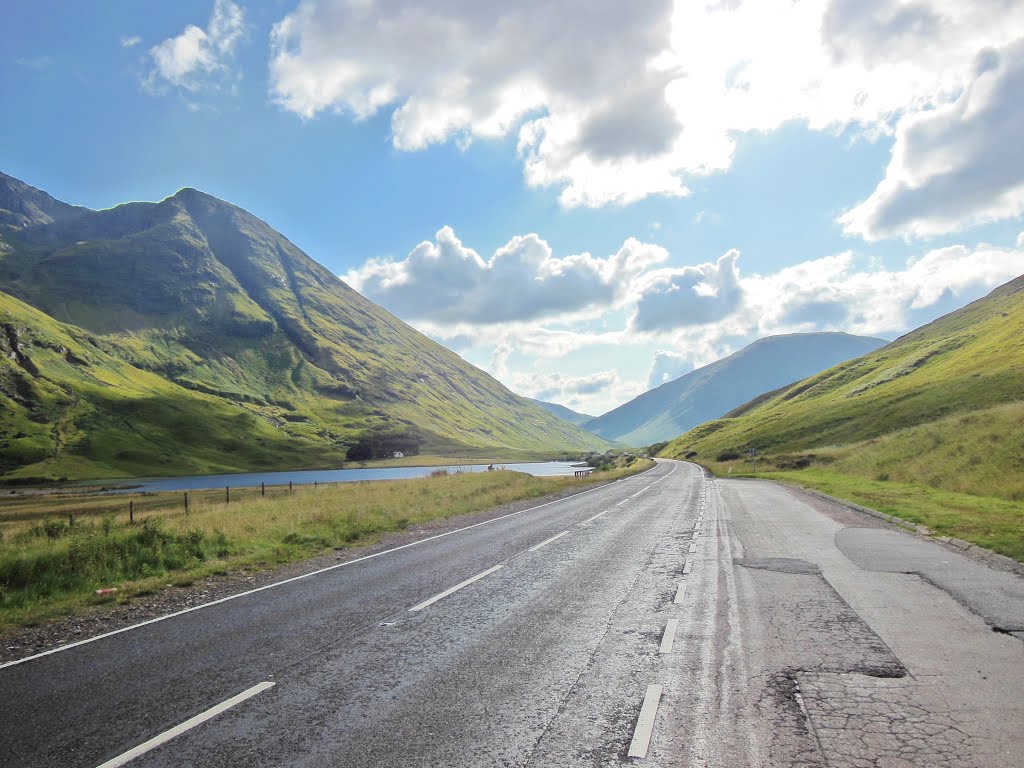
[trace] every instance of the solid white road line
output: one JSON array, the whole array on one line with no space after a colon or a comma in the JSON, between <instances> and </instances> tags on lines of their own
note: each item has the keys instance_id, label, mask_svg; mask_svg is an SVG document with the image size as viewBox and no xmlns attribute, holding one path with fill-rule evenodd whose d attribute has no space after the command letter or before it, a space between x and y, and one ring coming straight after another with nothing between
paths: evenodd
<instances>
[{"instance_id":1,"label":"solid white road line","mask_svg":"<svg viewBox=\"0 0 1024 768\"><path fill-rule=\"evenodd\" d=\"M529 548L527 552L535 552L562 537L570 533L569 529L555 535L544 541Z\"/></svg>"},{"instance_id":2,"label":"solid white road line","mask_svg":"<svg viewBox=\"0 0 1024 768\"><path fill-rule=\"evenodd\" d=\"M600 486L529 508L476 523L358 558L225 597L141 622L89 638L60 646L23 658L0 664L0 670L84 645L193 612L204 609L325 573L350 566L432 541L533 511L587 494L613 487L614 484ZM635 479L657 468L657 466L629 478L624 478L615 482L622 482Z\"/></svg>"},{"instance_id":3,"label":"solid white road line","mask_svg":"<svg viewBox=\"0 0 1024 768\"><path fill-rule=\"evenodd\" d=\"M422 610L436 602L487 576L504 567L504 564L499 564L468 579L426 600L409 609L412 612L417 612Z\"/></svg>"},{"instance_id":4,"label":"solid white road line","mask_svg":"<svg viewBox=\"0 0 1024 768\"><path fill-rule=\"evenodd\" d=\"M136 747L102 764L99 768L116 768L125 764L205 722L250 698L274 686L275 682L263 682L246 690L227 700L166 731Z\"/></svg>"},{"instance_id":5,"label":"solid white road line","mask_svg":"<svg viewBox=\"0 0 1024 768\"><path fill-rule=\"evenodd\" d=\"M675 636L678 628L679 620L674 618L668 620L666 626L660 646L659 651L660 654L668 654L672 652Z\"/></svg>"},{"instance_id":6,"label":"solid white road line","mask_svg":"<svg viewBox=\"0 0 1024 768\"><path fill-rule=\"evenodd\" d=\"M645 758L648 751L660 700L663 690L662 685L648 685L628 753L628 757Z\"/></svg>"},{"instance_id":7,"label":"solid white road line","mask_svg":"<svg viewBox=\"0 0 1024 768\"><path fill-rule=\"evenodd\" d=\"M674 604L682 604L686 591L687 587L687 581L682 581L678 585L674 600Z\"/></svg>"}]
</instances>

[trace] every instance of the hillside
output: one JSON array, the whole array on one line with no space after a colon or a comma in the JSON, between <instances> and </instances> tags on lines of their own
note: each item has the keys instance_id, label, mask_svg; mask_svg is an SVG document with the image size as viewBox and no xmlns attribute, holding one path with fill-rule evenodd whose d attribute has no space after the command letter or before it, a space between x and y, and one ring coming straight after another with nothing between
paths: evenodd
<instances>
[{"instance_id":1,"label":"hillside","mask_svg":"<svg viewBox=\"0 0 1024 768\"><path fill-rule=\"evenodd\" d=\"M727 357L657 387L597 418L583 424L584 428L607 439L639 446L670 440L703 422L721 417L732 409L761 394L789 384L883 345L884 340L839 333L803 333L763 338Z\"/></svg>"},{"instance_id":2,"label":"hillside","mask_svg":"<svg viewBox=\"0 0 1024 768\"><path fill-rule=\"evenodd\" d=\"M924 525L937 534L962 539L1024 561L1024 311L1024 280L1022 276L993 291L986 297L900 338L892 344L738 408L727 418L705 423L672 442L661 455L698 460L723 474L754 474L812 488Z\"/></svg>"},{"instance_id":3,"label":"hillside","mask_svg":"<svg viewBox=\"0 0 1024 768\"><path fill-rule=\"evenodd\" d=\"M916 330L886 346L787 387L767 399L733 411L733 417L707 422L676 439L664 450L665 455L676 456L693 451L710 460L730 454L744 454L753 447L763 453L782 453L853 444L964 412L1024 400L1024 276L994 290L990 295Z\"/></svg>"},{"instance_id":4,"label":"hillside","mask_svg":"<svg viewBox=\"0 0 1024 768\"><path fill-rule=\"evenodd\" d=\"M0 477L93 477L337 464L347 456L359 460L392 452L557 451L606 448L604 442L504 388L499 382L367 300L254 215L196 190L186 189L159 203L130 203L99 212L73 207L0 173L0 324L5 353L0 361L0 403L2 407ZM218 441L235 446L234 451L211 448Z\"/></svg>"},{"instance_id":5,"label":"hillside","mask_svg":"<svg viewBox=\"0 0 1024 768\"><path fill-rule=\"evenodd\" d=\"M551 413L576 425L581 425L595 418L590 415L580 413L559 404L528 398L533 402Z\"/></svg>"}]
</instances>

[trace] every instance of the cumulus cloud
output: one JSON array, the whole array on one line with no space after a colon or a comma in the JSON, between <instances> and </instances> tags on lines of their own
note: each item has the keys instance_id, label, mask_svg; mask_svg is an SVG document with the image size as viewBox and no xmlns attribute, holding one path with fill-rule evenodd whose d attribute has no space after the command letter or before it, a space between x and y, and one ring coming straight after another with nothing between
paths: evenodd
<instances>
[{"instance_id":1,"label":"cumulus cloud","mask_svg":"<svg viewBox=\"0 0 1024 768\"><path fill-rule=\"evenodd\" d=\"M555 373L511 373L504 381L515 391L532 398L563 405L579 412L597 415L640 394L643 390L642 382L632 379L624 379L618 370L602 370L587 375L571 376Z\"/></svg>"},{"instance_id":2,"label":"cumulus cloud","mask_svg":"<svg viewBox=\"0 0 1024 768\"><path fill-rule=\"evenodd\" d=\"M1000 50L988 49L979 55L975 68L978 75L955 101L935 109L906 116L897 125L896 142L885 178L869 198L839 218L846 232L872 240L898 235L921 237L957 232L969 225L1019 216L1024 210L1024 153L1020 152L1020 138L1024 133L1024 38Z\"/></svg>"},{"instance_id":3,"label":"cumulus cloud","mask_svg":"<svg viewBox=\"0 0 1024 768\"><path fill-rule=\"evenodd\" d=\"M641 285L635 311L630 321L630 328L640 331L651 331L676 328L713 322L731 313L741 305L743 296L738 266L739 252L732 250L718 259L717 263L658 270L648 275Z\"/></svg>"},{"instance_id":4,"label":"cumulus cloud","mask_svg":"<svg viewBox=\"0 0 1024 768\"><path fill-rule=\"evenodd\" d=\"M382 0L372 3L343 0L305 0L272 29L271 95L283 107L309 119L324 111L344 112L362 120L383 110L390 113L394 146L407 151L438 143L515 135L529 185L559 188L564 206L624 204L652 195L686 195L688 177L725 170L731 165L737 133L774 130L787 121L804 120L812 129L833 131L853 124L875 136L948 108L978 76L975 60L983 50L1004 48L1024 33L1024 5L1000 0L748 0L677 2L667 0L489 3L455 0L441 4L417 0ZM997 120L975 119L973 134L998 129ZM968 205L967 220L979 214Z\"/></svg>"},{"instance_id":5,"label":"cumulus cloud","mask_svg":"<svg viewBox=\"0 0 1024 768\"><path fill-rule=\"evenodd\" d=\"M144 84L153 91L170 85L192 91L197 91L228 70L227 62L246 30L244 10L231 0L215 0L213 10L206 30L191 24L178 36L166 39L149 50L152 66Z\"/></svg>"},{"instance_id":6,"label":"cumulus cloud","mask_svg":"<svg viewBox=\"0 0 1024 768\"><path fill-rule=\"evenodd\" d=\"M133 47L142 42L142 37L135 35L123 35L120 39L120 43L122 47L129 48Z\"/></svg>"},{"instance_id":7,"label":"cumulus cloud","mask_svg":"<svg viewBox=\"0 0 1024 768\"><path fill-rule=\"evenodd\" d=\"M571 399L575 395L592 395L603 391L619 381L619 377L616 371L602 371L590 375L574 377L557 374L539 375L534 377L533 398L550 401Z\"/></svg>"},{"instance_id":8,"label":"cumulus cloud","mask_svg":"<svg viewBox=\"0 0 1024 768\"><path fill-rule=\"evenodd\" d=\"M665 249L630 239L615 254L601 259L586 253L556 258L547 242L533 234L514 237L486 261L474 250L464 245L449 226L438 231L435 242L423 241L403 261L372 260L345 275L344 279L358 290L402 317L429 319L434 322L489 324L514 322L574 313L593 307L607 307L621 300L632 281L650 266L669 258Z\"/></svg>"},{"instance_id":9,"label":"cumulus cloud","mask_svg":"<svg viewBox=\"0 0 1024 768\"><path fill-rule=\"evenodd\" d=\"M751 276L743 281L747 302L744 311L760 334L806 330L840 330L869 335L883 335L902 332L914 326L922 313L930 318L959 306L966 297L973 297L1019 275L1024 263L1024 254L1019 250L982 244L974 249L959 245L933 250L908 261L902 269L890 270L865 267L852 252L806 262L767 276Z\"/></svg>"},{"instance_id":10,"label":"cumulus cloud","mask_svg":"<svg viewBox=\"0 0 1024 768\"><path fill-rule=\"evenodd\" d=\"M892 338L977 298L1024 272L1024 232L1010 245L951 246L930 250L888 269L879 261L850 251L803 262L767 274L745 273L739 252L730 251L714 262L679 268L661 267L661 251L637 260L642 245L629 243L618 253L603 259L557 259L537 236L514 238L487 261L465 246L446 227L433 242L422 244L404 262L372 262L345 277L359 288L379 290L392 300L391 308L434 338L453 346L519 393L598 415L646 390L721 358L764 336L793 332L836 331ZM567 278L594 287L599 300L583 313L584 300L566 303L544 280L561 280L576 267L584 273ZM511 304L500 295L503 291L517 296ZM503 264L506 252L517 256Z\"/></svg>"}]
</instances>

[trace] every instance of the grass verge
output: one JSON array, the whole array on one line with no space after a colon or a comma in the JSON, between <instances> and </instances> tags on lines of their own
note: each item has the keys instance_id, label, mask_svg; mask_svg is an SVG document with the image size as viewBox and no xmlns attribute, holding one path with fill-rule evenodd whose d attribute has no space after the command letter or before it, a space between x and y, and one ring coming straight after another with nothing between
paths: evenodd
<instances>
[{"instance_id":1,"label":"grass verge","mask_svg":"<svg viewBox=\"0 0 1024 768\"><path fill-rule=\"evenodd\" d=\"M745 476L776 480L800 487L812 489L898 517L909 522L925 525L936 535L959 538L1024 562L1024 502L957 492L910 483L876 480L819 468L809 468L801 470L733 473L733 476ZM718 476L726 476L724 467L712 467Z\"/></svg>"},{"instance_id":2,"label":"grass verge","mask_svg":"<svg viewBox=\"0 0 1024 768\"><path fill-rule=\"evenodd\" d=\"M258 491L225 503L223 493L196 494L187 513L178 494L147 494L147 506L136 513L137 524L129 525L125 512L102 511L105 503L123 511L128 504L124 496L91 498L92 514L79 513L73 524L67 516L71 501L60 499L63 505L55 515L39 515L45 499L30 500L37 508L30 510L22 499L17 526L4 531L0 544L0 628L31 624L74 613L101 602L122 601L229 569L272 566L309 558L330 549L373 543L385 534L439 519L485 510L502 504L588 486L637 473L652 463L640 460L581 479L569 477L538 477L507 471L450 474L441 469L433 476L417 480L345 483L260 496ZM96 597L94 590L117 587L116 596ZM12 509L1 505L0 520Z\"/></svg>"}]
</instances>

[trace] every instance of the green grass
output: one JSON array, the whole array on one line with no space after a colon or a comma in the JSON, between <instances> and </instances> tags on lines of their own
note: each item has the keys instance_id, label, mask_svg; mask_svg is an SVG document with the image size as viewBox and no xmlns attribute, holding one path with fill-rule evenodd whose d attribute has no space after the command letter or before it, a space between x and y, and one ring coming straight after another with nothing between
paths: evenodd
<instances>
[{"instance_id":1,"label":"green grass","mask_svg":"<svg viewBox=\"0 0 1024 768\"><path fill-rule=\"evenodd\" d=\"M936 535L959 538L1024 562L1024 502L953 492L911 483L873 480L823 469L812 468L798 471L779 471L759 472L757 476L820 491L927 527Z\"/></svg>"},{"instance_id":2,"label":"green grass","mask_svg":"<svg viewBox=\"0 0 1024 768\"><path fill-rule=\"evenodd\" d=\"M582 479L568 477L540 478L514 472L454 473L438 470L437 475L417 480L334 484L288 492L280 487L262 498L257 490L233 493L231 503L225 503L223 492L191 493L191 510L185 512L181 493L136 495L137 525L128 525L126 496L5 498L0 506L0 628L31 623L82 610L97 602L95 589L117 587L119 601L230 569L267 567L306 558L334 548L344 548L377 541L383 535L435 520L488 509L512 501L533 498L566 489L580 489L651 467L650 461L642 460ZM74 525L67 519L72 510L76 513Z\"/></svg>"},{"instance_id":3,"label":"green grass","mask_svg":"<svg viewBox=\"0 0 1024 768\"><path fill-rule=\"evenodd\" d=\"M955 536L1024 560L1024 278L1018 278L979 301L908 334L892 344L738 408L724 418L701 425L665 446L661 455L700 461L719 474L756 474L805 485L927 526L940 534ZM753 449L758 452L756 468L750 456Z\"/></svg>"},{"instance_id":4,"label":"green grass","mask_svg":"<svg viewBox=\"0 0 1024 768\"><path fill-rule=\"evenodd\" d=\"M0 231L0 325L8 324L20 333L25 360L12 359L0 332L0 479L93 478L338 466L351 445L384 435L416 435L423 453L603 451L609 444L508 391L502 384L361 296L259 219L229 204L193 190L184 190L159 204L135 203L48 224L43 232Z\"/></svg>"},{"instance_id":5,"label":"green grass","mask_svg":"<svg viewBox=\"0 0 1024 768\"><path fill-rule=\"evenodd\" d=\"M714 461L727 454L742 454L754 447L762 453L783 453L849 445L966 412L1024 400L1024 292L1018 289L1022 281L1016 281L980 301L944 317L880 349L805 380L748 409L736 409L734 418L724 418L704 424L675 439L662 453L676 459L696 450L700 461Z\"/></svg>"}]
</instances>

